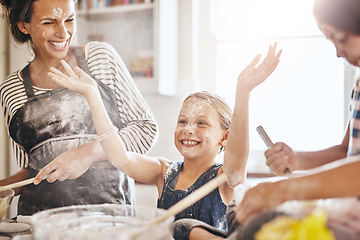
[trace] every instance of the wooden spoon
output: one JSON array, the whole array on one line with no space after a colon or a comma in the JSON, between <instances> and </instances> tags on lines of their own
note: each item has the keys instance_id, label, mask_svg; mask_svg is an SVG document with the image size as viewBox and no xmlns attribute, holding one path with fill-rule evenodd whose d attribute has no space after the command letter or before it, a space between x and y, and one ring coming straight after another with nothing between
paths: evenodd
<instances>
[{"instance_id":1,"label":"wooden spoon","mask_svg":"<svg viewBox=\"0 0 360 240\"><path fill-rule=\"evenodd\" d=\"M134 233L132 233L129 239L134 240L138 237L137 236L145 232L156 225L164 221L170 217L175 215L179 213L207 195L219 186L223 184L227 181L227 176L223 173L222 173L189 195L171 207L162 214L147 224L141 229Z\"/></svg>"},{"instance_id":2,"label":"wooden spoon","mask_svg":"<svg viewBox=\"0 0 360 240\"><path fill-rule=\"evenodd\" d=\"M12 189L23 186L30 184L32 184L35 178L35 177L28 179L14 183L8 185L2 186L0 186L0 192L3 191L10 189Z\"/></svg>"}]
</instances>

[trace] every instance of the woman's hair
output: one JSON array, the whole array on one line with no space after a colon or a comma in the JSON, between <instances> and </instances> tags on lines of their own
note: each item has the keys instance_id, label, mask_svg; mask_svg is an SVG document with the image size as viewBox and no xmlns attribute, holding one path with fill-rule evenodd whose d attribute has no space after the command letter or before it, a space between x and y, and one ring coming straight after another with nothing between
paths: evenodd
<instances>
[{"instance_id":1,"label":"woman's hair","mask_svg":"<svg viewBox=\"0 0 360 240\"><path fill-rule=\"evenodd\" d=\"M30 23L33 12L33 3L37 0L0 0L0 2L4 10L10 27L11 33L16 42L20 43L24 43L29 41L30 40L31 42L31 38L29 34L23 34L18 27L18 23ZM76 0L73 1L76 2Z\"/></svg>"},{"instance_id":2,"label":"woman's hair","mask_svg":"<svg viewBox=\"0 0 360 240\"><path fill-rule=\"evenodd\" d=\"M189 99L193 98L201 100L206 102L212 106L218 113L220 117L221 125L221 126L224 130L229 129L231 124L232 112L228 104L225 100L225 99L213 93L206 91L202 91L201 92L197 92L190 94L188 97L187 96L183 102L185 102ZM220 152L225 149L223 145L220 149Z\"/></svg>"},{"instance_id":3,"label":"woman's hair","mask_svg":"<svg viewBox=\"0 0 360 240\"><path fill-rule=\"evenodd\" d=\"M347 32L351 34L360 35L360 0L314 0L314 6L313 11L315 18L319 21L323 23L328 24L342 31Z\"/></svg>"},{"instance_id":4,"label":"woman's hair","mask_svg":"<svg viewBox=\"0 0 360 240\"><path fill-rule=\"evenodd\" d=\"M33 3L37 0L0 0L2 6L4 10L10 27L11 33L12 34L14 39L19 43L24 43L30 40L31 40L31 36L20 31L17 24L25 22L28 23L31 21L31 17L33 12Z\"/></svg>"}]
</instances>

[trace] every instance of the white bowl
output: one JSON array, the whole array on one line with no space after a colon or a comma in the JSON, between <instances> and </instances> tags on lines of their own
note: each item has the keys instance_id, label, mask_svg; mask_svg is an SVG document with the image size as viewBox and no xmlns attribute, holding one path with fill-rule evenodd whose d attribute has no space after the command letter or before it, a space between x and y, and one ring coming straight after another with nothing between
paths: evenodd
<instances>
[{"instance_id":1,"label":"white bowl","mask_svg":"<svg viewBox=\"0 0 360 240\"><path fill-rule=\"evenodd\" d=\"M1 191L0 194L0 221L3 218L7 211L13 198L15 193L14 190L10 189L9 190Z\"/></svg>"},{"instance_id":2,"label":"white bowl","mask_svg":"<svg viewBox=\"0 0 360 240\"><path fill-rule=\"evenodd\" d=\"M75 240L94 240L99 239L126 240L130 239L135 240L167 240L172 239L173 227L174 216L161 223L145 231L141 231L149 222L164 212L164 210L145 206L136 206L112 204L102 204L100 205L82 205L58 208L47 210L35 214L31 216L32 232L34 240L64 240L68 239Z\"/></svg>"}]
</instances>

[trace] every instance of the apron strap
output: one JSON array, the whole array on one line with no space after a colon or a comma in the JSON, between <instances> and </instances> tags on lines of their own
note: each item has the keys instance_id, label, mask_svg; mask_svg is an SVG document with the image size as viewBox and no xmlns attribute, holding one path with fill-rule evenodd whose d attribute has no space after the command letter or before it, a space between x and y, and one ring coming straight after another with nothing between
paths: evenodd
<instances>
[{"instance_id":1,"label":"apron strap","mask_svg":"<svg viewBox=\"0 0 360 240\"><path fill-rule=\"evenodd\" d=\"M73 50L78 62L80 68L90 76L100 85L104 88L108 90L108 86L96 77L92 75L89 67L85 58L84 52L83 52L82 48L78 46L79 47L74 47ZM103 92L103 89L101 88L99 88L100 92ZM103 93L106 95L107 95L107 93ZM115 105L114 105L115 107L117 106Z\"/></svg>"},{"instance_id":2,"label":"apron strap","mask_svg":"<svg viewBox=\"0 0 360 240\"><path fill-rule=\"evenodd\" d=\"M25 66L22 71L23 82L27 96L30 98L34 97L34 91L32 85L30 76L29 67L30 64L29 64Z\"/></svg>"},{"instance_id":3,"label":"apron strap","mask_svg":"<svg viewBox=\"0 0 360 240\"><path fill-rule=\"evenodd\" d=\"M76 47L73 49L79 65L81 69L85 71L87 74L91 76L90 68L89 67L86 61L83 51L81 47Z\"/></svg>"},{"instance_id":4,"label":"apron strap","mask_svg":"<svg viewBox=\"0 0 360 240\"><path fill-rule=\"evenodd\" d=\"M174 164L176 165L177 171L171 171L172 175L171 173L170 179L171 179L168 183L168 185L170 188L175 190L176 185L179 175L183 168L183 163L179 163L175 162Z\"/></svg>"},{"instance_id":5,"label":"apron strap","mask_svg":"<svg viewBox=\"0 0 360 240\"><path fill-rule=\"evenodd\" d=\"M31 98L35 96L30 76L29 67L30 64L29 64L25 66L22 71L23 82L27 96L29 97L27 98ZM83 70L89 75L91 76L90 69L86 61L83 51L81 47L74 47L74 52L80 67Z\"/></svg>"}]
</instances>

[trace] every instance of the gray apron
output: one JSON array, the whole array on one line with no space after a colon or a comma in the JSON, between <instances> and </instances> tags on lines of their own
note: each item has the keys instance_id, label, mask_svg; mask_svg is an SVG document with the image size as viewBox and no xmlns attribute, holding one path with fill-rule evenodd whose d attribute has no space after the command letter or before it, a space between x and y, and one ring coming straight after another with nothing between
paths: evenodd
<instances>
[{"instance_id":1,"label":"gray apron","mask_svg":"<svg viewBox=\"0 0 360 240\"><path fill-rule=\"evenodd\" d=\"M28 178L35 177L39 170L63 153L90 141L97 134L86 99L81 95L63 87L35 96L29 73L29 64L22 70L25 89L29 100L15 113L10 123L9 128L10 135L14 141L20 145L29 156ZM37 186L32 184L24 187L19 200L18 209L18 215L29 215L47 209L72 205L111 203L124 204L135 204L135 188L134 181L116 168L107 161L101 161L92 164L85 174L74 180L57 181L53 183L43 181ZM108 113L114 125L121 129L123 125L119 115L114 92L99 80L95 79ZM91 74L83 53L79 47L74 49L80 67L89 74Z\"/></svg>"}]
</instances>

